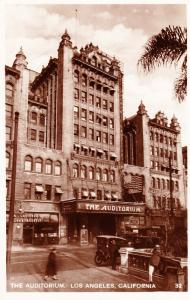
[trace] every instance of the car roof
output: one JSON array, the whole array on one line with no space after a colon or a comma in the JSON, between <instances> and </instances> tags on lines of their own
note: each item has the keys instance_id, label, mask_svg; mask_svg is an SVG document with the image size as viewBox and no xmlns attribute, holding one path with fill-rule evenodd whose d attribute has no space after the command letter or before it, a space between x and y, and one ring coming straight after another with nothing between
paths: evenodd
<instances>
[{"instance_id":1,"label":"car roof","mask_svg":"<svg viewBox=\"0 0 190 300\"><path fill-rule=\"evenodd\" d=\"M112 239L119 239L125 241L127 240L124 238L112 235L100 235L95 238L99 238Z\"/></svg>"}]
</instances>

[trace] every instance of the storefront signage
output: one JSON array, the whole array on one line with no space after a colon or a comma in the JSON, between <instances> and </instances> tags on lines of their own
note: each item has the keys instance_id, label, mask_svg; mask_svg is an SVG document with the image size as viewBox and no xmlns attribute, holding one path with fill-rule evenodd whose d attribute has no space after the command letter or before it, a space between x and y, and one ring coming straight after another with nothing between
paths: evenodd
<instances>
[{"instance_id":1,"label":"storefront signage","mask_svg":"<svg viewBox=\"0 0 190 300\"><path fill-rule=\"evenodd\" d=\"M68 203L68 207L66 202L65 204L64 202L63 208L63 212L87 212L106 213L118 213L122 214L131 213L140 214L144 213L144 207L143 203L142 205L137 204L135 205L127 203L120 203L122 204L116 203L106 203L88 202L76 201L76 206L72 205Z\"/></svg>"},{"instance_id":2,"label":"storefront signage","mask_svg":"<svg viewBox=\"0 0 190 300\"><path fill-rule=\"evenodd\" d=\"M14 222L17 223L26 223L24 222L32 223L45 222L49 223L53 223L58 222L58 215L56 214L45 214L39 213L41 214L35 213L26 213L22 214L15 214L14 217Z\"/></svg>"}]
</instances>

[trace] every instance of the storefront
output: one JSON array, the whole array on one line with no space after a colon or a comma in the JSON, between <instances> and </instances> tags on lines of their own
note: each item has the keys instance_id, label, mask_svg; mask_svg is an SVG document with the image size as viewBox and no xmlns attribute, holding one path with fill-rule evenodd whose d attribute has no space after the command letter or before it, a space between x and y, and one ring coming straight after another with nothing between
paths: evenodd
<instances>
[{"instance_id":1,"label":"storefront","mask_svg":"<svg viewBox=\"0 0 190 300\"><path fill-rule=\"evenodd\" d=\"M86 200L69 200L64 202L63 200L61 210L63 215L67 216L67 237L69 242L80 242L80 232L82 228L86 228L88 231L88 238L90 243L96 242L95 241L96 236L101 234L118 235L122 235L125 229L125 224L126 218L130 217L134 219L139 220L139 222L143 222L144 218L144 214L145 208L144 204L130 203L122 202Z\"/></svg>"},{"instance_id":2,"label":"storefront","mask_svg":"<svg viewBox=\"0 0 190 300\"><path fill-rule=\"evenodd\" d=\"M59 241L59 215L55 213L26 213L22 214L15 214L14 219L14 239L18 240L18 241L22 239L23 244L43 245L50 244L57 244Z\"/></svg>"}]
</instances>

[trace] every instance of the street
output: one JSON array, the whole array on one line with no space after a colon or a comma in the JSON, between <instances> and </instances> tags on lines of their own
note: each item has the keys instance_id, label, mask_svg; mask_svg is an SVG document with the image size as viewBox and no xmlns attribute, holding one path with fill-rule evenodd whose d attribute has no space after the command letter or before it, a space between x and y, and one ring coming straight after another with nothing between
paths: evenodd
<instances>
[{"instance_id":1,"label":"street","mask_svg":"<svg viewBox=\"0 0 190 300\"><path fill-rule=\"evenodd\" d=\"M156 291L160 288L149 284L145 281L137 277L120 273L118 270L112 270L110 266L97 267L94 262L95 247L86 247L64 246L57 249L58 271L58 280L47 279L49 280L44 282L44 274L48 253L48 249L39 249L13 252L12 257L12 262L11 266L12 272L7 287L8 291L24 292L28 291L33 292L50 292L54 291L65 292L80 292L119 292L130 291L139 292Z\"/></svg>"}]
</instances>

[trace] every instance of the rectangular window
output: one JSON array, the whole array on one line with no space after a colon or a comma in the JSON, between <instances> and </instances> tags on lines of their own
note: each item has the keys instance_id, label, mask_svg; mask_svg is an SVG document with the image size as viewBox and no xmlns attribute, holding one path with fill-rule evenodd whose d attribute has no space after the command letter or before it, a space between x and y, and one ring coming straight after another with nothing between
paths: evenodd
<instances>
[{"instance_id":1,"label":"rectangular window","mask_svg":"<svg viewBox=\"0 0 190 300\"><path fill-rule=\"evenodd\" d=\"M87 119L87 110L82 108L81 113L81 120L86 121Z\"/></svg>"},{"instance_id":2,"label":"rectangular window","mask_svg":"<svg viewBox=\"0 0 190 300\"><path fill-rule=\"evenodd\" d=\"M114 145L114 135L110 134L110 145Z\"/></svg>"},{"instance_id":3,"label":"rectangular window","mask_svg":"<svg viewBox=\"0 0 190 300\"><path fill-rule=\"evenodd\" d=\"M89 122L94 122L94 112L90 111L89 112Z\"/></svg>"},{"instance_id":4,"label":"rectangular window","mask_svg":"<svg viewBox=\"0 0 190 300\"><path fill-rule=\"evenodd\" d=\"M40 114L39 123L41 126L45 126L45 115L44 114Z\"/></svg>"},{"instance_id":5,"label":"rectangular window","mask_svg":"<svg viewBox=\"0 0 190 300\"><path fill-rule=\"evenodd\" d=\"M90 105L94 105L94 95L90 94L89 97L89 103Z\"/></svg>"},{"instance_id":6,"label":"rectangular window","mask_svg":"<svg viewBox=\"0 0 190 300\"><path fill-rule=\"evenodd\" d=\"M7 126L6 127L6 141L10 141L11 139L11 127Z\"/></svg>"},{"instance_id":7,"label":"rectangular window","mask_svg":"<svg viewBox=\"0 0 190 300\"><path fill-rule=\"evenodd\" d=\"M100 131L96 131L96 141L101 142L101 132Z\"/></svg>"},{"instance_id":8,"label":"rectangular window","mask_svg":"<svg viewBox=\"0 0 190 300\"><path fill-rule=\"evenodd\" d=\"M78 106L74 106L74 118L77 119L79 118L79 107Z\"/></svg>"},{"instance_id":9,"label":"rectangular window","mask_svg":"<svg viewBox=\"0 0 190 300\"><path fill-rule=\"evenodd\" d=\"M94 140L94 129L90 128L89 129L89 139Z\"/></svg>"},{"instance_id":10,"label":"rectangular window","mask_svg":"<svg viewBox=\"0 0 190 300\"><path fill-rule=\"evenodd\" d=\"M110 112L114 112L114 103L112 102L111 101L109 105L110 111Z\"/></svg>"},{"instance_id":11,"label":"rectangular window","mask_svg":"<svg viewBox=\"0 0 190 300\"><path fill-rule=\"evenodd\" d=\"M37 124L37 113L35 112L31 112L31 119L32 123Z\"/></svg>"},{"instance_id":12,"label":"rectangular window","mask_svg":"<svg viewBox=\"0 0 190 300\"><path fill-rule=\"evenodd\" d=\"M110 121L110 128L113 129L114 127L114 121L111 117L109 121Z\"/></svg>"},{"instance_id":13,"label":"rectangular window","mask_svg":"<svg viewBox=\"0 0 190 300\"><path fill-rule=\"evenodd\" d=\"M88 102L87 101L87 93L83 91L82 90L81 97L81 101L84 103Z\"/></svg>"},{"instance_id":14,"label":"rectangular window","mask_svg":"<svg viewBox=\"0 0 190 300\"><path fill-rule=\"evenodd\" d=\"M45 138L45 133L43 131L39 131L39 140L40 142L44 142Z\"/></svg>"},{"instance_id":15,"label":"rectangular window","mask_svg":"<svg viewBox=\"0 0 190 300\"><path fill-rule=\"evenodd\" d=\"M101 120L101 116L97 114L96 117L96 122L97 124L101 124L102 118Z\"/></svg>"},{"instance_id":16,"label":"rectangular window","mask_svg":"<svg viewBox=\"0 0 190 300\"><path fill-rule=\"evenodd\" d=\"M11 118L12 116L13 110L13 106L9 104L6 104L6 117L7 117Z\"/></svg>"},{"instance_id":17,"label":"rectangular window","mask_svg":"<svg viewBox=\"0 0 190 300\"><path fill-rule=\"evenodd\" d=\"M102 142L107 144L108 142L108 134L104 132L102 134Z\"/></svg>"},{"instance_id":18,"label":"rectangular window","mask_svg":"<svg viewBox=\"0 0 190 300\"><path fill-rule=\"evenodd\" d=\"M79 125L78 124L74 124L74 135L77 136L79 135Z\"/></svg>"},{"instance_id":19,"label":"rectangular window","mask_svg":"<svg viewBox=\"0 0 190 300\"><path fill-rule=\"evenodd\" d=\"M79 89L76 89L75 87L74 92L74 98L75 100L79 100Z\"/></svg>"},{"instance_id":20,"label":"rectangular window","mask_svg":"<svg viewBox=\"0 0 190 300\"><path fill-rule=\"evenodd\" d=\"M43 190L44 192L42 185L40 184L36 184L35 189L35 199L38 200L42 200Z\"/></svg>"},{"instance_id":21,"label":"rectangular window","mask_svg":"<svg viewBox=\"0 0 190 300\"><path fill-rule=\"evenodd\" d=\"M87 128L85 126L81 126L81 137L86 138L87 136Z\"/></svg>"},{"instance_id":22,"label":"rectangular window","mask_svg":"<svg viewBox=\"0 0 190 300\"><path fill-rule=\"evenodd\" d=\"M51 200L51 196L52 186L50 185L45 185L45 197L47 200Z\"/></svg>"},{"instance_id":23,"label":"rectangular window","mask_svg":"<svg viewBox=\"0 0 190 300\"><path fill-rule=\"evenodd\" d=\"M107 100L103 99L102 104L103 109L107 110L108 108L108 104Z\"/></svg>"},{"instance_id":24,"label":"rectangular window","mask_svg":"<svg viewBox=\"0 0 190 300\"><path fill-rule=\"evenodd\" d=\"M30 134L31 132L31 140L36 140L36 134L37 134L36 130L32 129L31 128Z\"/></svg>"},{"instance_id":25,"label":"rectangular window","mask_svg":"<svg viewBox=\"0 0 190 300\"><path fill-rule=\"evenodd\" d=\"M31 183L24 183L24 199L31 199Z\"/></svg>"},{"instance_id":26,"label":"rectangular window","mask_svg":"<svg viewBox=\"0 0 190 300\"><path fill-rule=\"evenodd\" d=\"M96 107L101 108L101 98L100 97L96 97Z\"/></svg>"},{"instance_id":27,"label":"rectangular window","mask_svg":"<svg viewBox=\"0 0 190 300\"><path fill-rule=\"evenodd\" d=\"M10 181L8 180L6 180L6 198L10 197L9 196L9 191Z\"/></svg>"},{"instance_id":28,"label":"rectangular window","mask_svg":"<svg viewBox=\"0 0 190 300\"><path fill-rule=\"evenodd\" d=\"M104 116L103 117L102 123L104 126L108 126L108 118Z\"/></svg>"}]
</instances>

